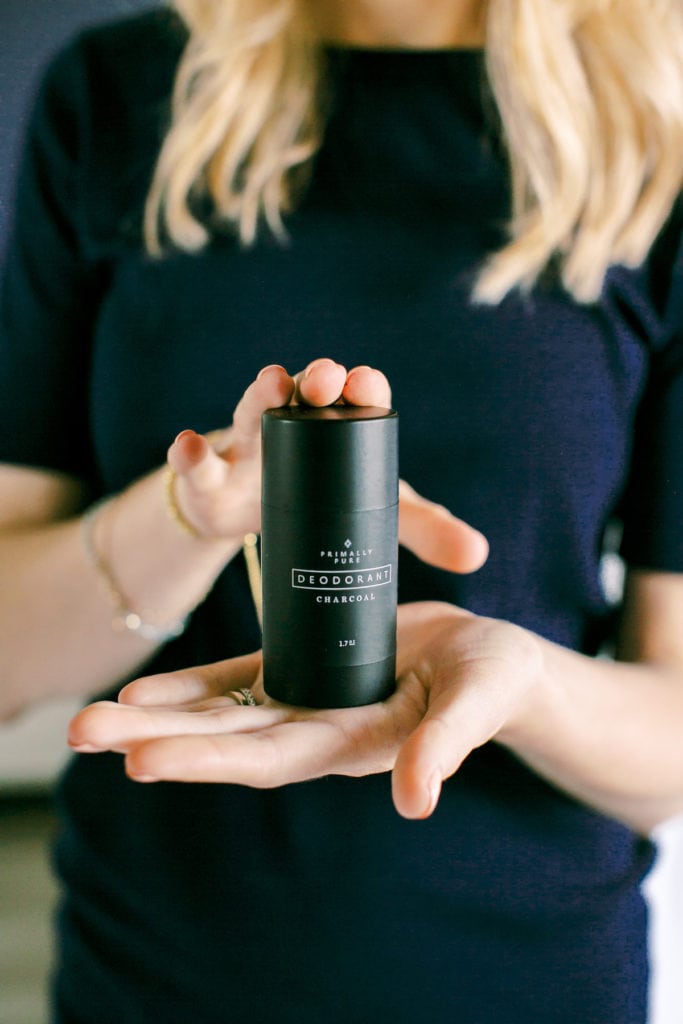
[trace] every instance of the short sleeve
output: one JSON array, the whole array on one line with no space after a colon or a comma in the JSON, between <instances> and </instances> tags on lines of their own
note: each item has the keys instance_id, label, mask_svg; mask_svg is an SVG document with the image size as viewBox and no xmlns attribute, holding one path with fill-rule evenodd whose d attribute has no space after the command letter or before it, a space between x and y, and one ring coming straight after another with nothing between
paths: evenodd
<instances>
[{"instance_id":1,"label":"short sleeve","mask_svg":"<svg viewBox=\"0 0 683 1024\"><path fill-rule=\"evenodd\" d=\"M51 64L37 96L20 167L12 231L6 256L0 301L0 461L53 469L88 479L93 475L87 396L93 319L100 292L97 268L87 263L81 243L82 198L80 192L80 169L87 143L85 130L87 93L78 43L73 43Z\"/></svg>"},{"instance_id":2,"label":"short sleeve","mask_svg":"<svg viewBox=\"0 0 683 1024\"><path fill-rule=\"evenodd\" d=\"M668 265L661 255L653 263L653 290L661 293L663 301L663 341L651 355L649 374L636 421L630 478L623 506L624 529L621 552L628 565L658 571L683 572L683 246L679 229L677 247L670 246Z\"/></svg>"}]
</instances>

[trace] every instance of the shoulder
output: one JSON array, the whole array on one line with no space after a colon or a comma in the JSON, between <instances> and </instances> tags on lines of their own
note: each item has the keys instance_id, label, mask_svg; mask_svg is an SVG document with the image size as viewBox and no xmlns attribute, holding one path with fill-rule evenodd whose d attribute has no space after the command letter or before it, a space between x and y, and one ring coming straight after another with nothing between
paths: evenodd
<instances>
[{"instance_id":1,"label":"shoulder","mask_svg":"<svg viewBox=\"0 0 683 1024\"><path fill-rule=\"evenodd\" d=\"M156 49L160 46L182 46L186 38L186 31L179 16L169 8L164 6L125 17L117 17L82 30L73 37L72 43L88 50L100 57L105 57L128 50L132 57L148 54L151 46Z\"/></svg>"},{"instance_id":2,"label":"shoulder","mask_svg":"<svg viewBox=\"0 0 683 1024\"><path fill-rule=\"evenodd\" d=\"M116 236L122 224L138 220L158 151L170 118L170 98L177 65L187 38L182 22L169 10L157 10L103 24L80 32L56 55L44 75L34 111L31 133L38 162L65 169L64 179L72 183L84 248Z\"/></svg>"},{"instance_id":3,"label":"shoulder","mask_svg":"<svg viewBox=\"0 0 683 1024\"><path fill-rule=\"evenodd\" d=\"M71 48L81 57L93 81L114 84L127 92L127 81L139 89L145 87L153 91L164 83L163 79L173 72L187 37L181 20L171 10L161 9L87 29L75 38Z\"/></svg>"},{"instance_id":4,"label":"shoulder","mask_svg":"<svg viewBox=\"0 0 683 1024\"><path fill-rule=\"evenodd\" d=\"M671 334L683 336L683 194L675 204L669 219L652 249L648 263L651 285L657 302L662 311L666 327Z\"/></svg>"},{"instance_id":5,"label":"shoulder","mask_svg":"<svg viewBox=\"0 0 683 1024\"><path fill-rule=\"evenodd\" d=\"M72 109L86 105L97 112L100 103L114 104L119 107L134 106L166 96L186 38L185 31L179 19L169 10L155 10L137 16L110 22L82 31L70 40L53 59L44 76L41 93L48 98L69 98Z\"/></svg>"},{"instance_id":6,"label":"shoulder","mask_svg":"<svg viewBox=\"0 0 683 1024\"><path fill-rule=\"evenodd\" d=\"M601 304L603 312L619 321L625 318L628 326L642 342L651 355L666 354L673 350L680 351L683 340L683 196L679 195L674 202L664 223L643 262L637 267L614 264L607 273Z\"/></svg>"}]
</instances>

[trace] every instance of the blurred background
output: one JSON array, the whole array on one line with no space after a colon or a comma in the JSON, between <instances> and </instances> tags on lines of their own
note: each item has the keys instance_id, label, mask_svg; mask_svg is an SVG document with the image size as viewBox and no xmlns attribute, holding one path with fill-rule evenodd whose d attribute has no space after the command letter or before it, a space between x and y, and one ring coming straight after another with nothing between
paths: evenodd
<instances>
[{"instance_id":1,"label":"blurred background","mask_svg":"<svg viewBox=\"0 0 683 1024\"><path fill-rule=\"evenodd\" d=\"M0 726L0 1023L5 1024L47 1024L45 991L51 963L51 918L58 894L50 873L48 848L55 825L50 801L54 781L68 755L65 743L66 724L78 705L69 701L44 704L14 721ZM84 25L105 21L155 4L154 0L0 0L0 259L4 262L11 217L12 201L23 129L35 88L45 63L67 38ZM650 1024L683 1024L683 820L660 831L661 855L647 886L652 912L653 987Z\"/></svg>"}]
</instances>

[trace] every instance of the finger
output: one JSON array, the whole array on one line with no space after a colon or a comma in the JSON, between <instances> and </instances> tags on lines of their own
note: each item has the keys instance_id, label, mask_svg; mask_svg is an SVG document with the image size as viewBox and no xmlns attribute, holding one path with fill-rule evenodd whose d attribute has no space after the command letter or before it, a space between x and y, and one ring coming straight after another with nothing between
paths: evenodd
<instances>
[{"instance_id":1,"label":"finger","mask_svg":"<svg viewBox=\"0 0 683 1024\"><path fill-rule=\"evenodd\" d=\"M443 781L455 773L472 748L455 741L447 725L436 717L424 721L403 746L392 773L392 792L394 804L399 814L408 819L424 819L432 814L437 805ZM450 740L450 751L445 750Z\"/></svg>"},{"instance_id":2,"label":"finger","mask_svg":"<svg viewBox=\"0 0 683 1024\"><path fill-rule=\"evenodd\" d=\"M118 694L119 703L136 705L142 707L179 705L205 700L222 695L231 690L238 690L243 687L253 688L260 685L259 678L261 659L258 651L232 659L190 669L138 678L127 685Z\"/></svg>"},{"instance_id":3,"label":"finger","mask_svg":"<svg viewBox=\"0 0 683 1024\"><path fill-rule=\"evenodd\" d=\"M190 429L186 429L179 433L170 447L168 453L168 462L176 472L181 474L186 473L201 462L209 451L209 444L203 436Z\"/></svg>"},{"instance_id":4,"label":"finger","mask_svg":"<svg viewBox=\"0 0 683 1024\"><path fill-rule=\"evenodd\" d=\"M254 455L259 449L261 433L261 419L263 412L270 408L278 408L288 404L294 395L295 382L283 367L275 364L262 369L256 379L247 389L235 409L233 416L233 431L228 455L231 461L235 459Z\"/></svg>"},{"instance_id":5,"label":"finger","mask_svg":"<svg viewBox=\"0 0 683 1024\"><path fill-rule=\"evenodd\" d=\"M478 531L453 515L445 508L424 498L402 479L399 490L399 541L426 563L452 572L467 573L475 571L483 565L488 555L489 547L486 538Z\"/></svg>"},{"instance_id":6,"label":"finger","mask_svg":"<svg viewBox=\"0 0 683 1024\"><path fill-rule=\"evenodd\" d=\"M511 681L496 659L479 659L475 658L450 671L447 690L432 702L423 720L401 747L392 773L392 794L398 813L407 818L424 818L429 816L436 806L443 781L453 775L472 751L492 739L505 722L515 687L507 684Z\"/></svg>"},{"instance_id":7,"label":"finger","mask_svg":"<svg viewBox=\"0 0 683 1024\"><path fill-rule=\"evenodd\" d=\"M387 409L391 407L391 389L388 381L384 374L379 371L367 366L360 366L354 368L348 373L343 391L343 397L346 403L357 406L376 406Z\"/></svg>"},{"instance_id":8,"label":"finger","mask_svg":"<svg viewBox=\"0 0 683 1024\"><path fill-rule=\"evenodd\" d=\"M178 475L176 482L177 495L187 488L191 492L202 494L208 493L223 485L228 474L228 466L226 460L230 462L256 454L260 444L260 425L262 413L268 408L285 405L290 401L294 388L294 382L282 366L273 365L264 368L253 383L249 386L235 409L232 427L229 431L219 432L229 439L229 449L224 453L216 450L205 437L191 430L184 430L178 435L168 451L168 462Z\"/></svg>"},{"instance_id":9,"label":"finger","mask_svg":"<svg viewBox=\"0 0 683 1024\"><path fill-rule=\"evenodd\" d=\"M310 363L305 370L295 376L296 389L295 394L295 401L318 407L322 407L333 404L340 399L346 382L347 374L346 368L328 358L320 358Z\"/></svg>"},{"instance_id":10,"label":"finger","mask_svg":"<svg viewBox=\"0 0 683 1024\"><path fill-rule=\"evenodd\" d=\"M181 490L187 488L194 493L206 493L222 485L227 474L227 467L224 461L215 451L204 437L191 430L184 430L176 438L168 451L167 459L170 466L178 475L174 485Z\"/></svg>"},{"instance_id":11,"label":"finger","mask_svg":"<svg viewBox=\"0 0 683 1024\"><path fill-rule=\"evenodd\" d=\"M270 788L318 777L329 772L334 760L335 747L347 744L343 734L327 721L309 719L302 721L287 722L274 727L246 734L186 735L143 742L132 749L126 759L126 770L129 776L140 781L166 780L172 781L232 783L259 788Z\"/></svg>"},{"instance_id":12,"label":"finger","mask_svg":"<svg viewBox=\"0 0 683 1024\"><path fill-rule=\"evenodd\" d=\"M271 726L282 720L287 712L276 706L244 706L228 696L192 706L185 709L169 708L142 708L102 701L89 706L78 714L70 724L68 736L69 744L74 749L90 753L105 750L125 753L138 743L152 739L191 735L228 734Z\"/></svg>"}]
</instances>

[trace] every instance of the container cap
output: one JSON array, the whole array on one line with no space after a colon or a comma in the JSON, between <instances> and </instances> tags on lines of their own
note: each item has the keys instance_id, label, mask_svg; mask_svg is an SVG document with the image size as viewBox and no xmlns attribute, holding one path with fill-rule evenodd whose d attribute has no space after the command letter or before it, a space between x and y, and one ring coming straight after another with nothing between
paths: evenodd
<instances>
[{"instance_id":1,"label":"container cap","mask_svg":"<svg viewBox=\"0 0 683 1024\"><path fill-rule=\"evenodd\" d=\"M296 508L304 502L339 511L357 511L391 506L398 501L398 414L393 410L376 407L335 406L319 408L307 406L288 406L266 411L262 418L263 462L262 502L272 507Z\"/></svg>"}]
</instances>

